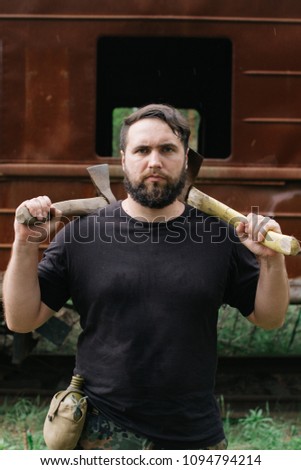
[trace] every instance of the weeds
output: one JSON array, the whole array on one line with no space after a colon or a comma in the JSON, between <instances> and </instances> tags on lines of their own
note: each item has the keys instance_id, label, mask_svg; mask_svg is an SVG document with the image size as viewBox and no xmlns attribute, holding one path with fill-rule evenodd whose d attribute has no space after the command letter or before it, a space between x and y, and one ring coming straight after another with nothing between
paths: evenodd
<instances>
[{"instance_id":1,"label":"weeds","mask_svg":"<svg viewBox=\"0 0 301 470\"><path fill-rule=\"evenodd\" d=\"M23 449L27 450L42 449L46 448L44 441L42 432L43 424L47 411L47 407L41 403L39 398L35 399L37 400L21 399L12 404L7 398L0 406L0 450L10 450Z\"/></svg>"},{"instance_id":2,"label":"weeds","mask_svg":"<svg viewBox=\"0 0 301 470\"><path fill-rule=\"evenodd\" d=\"M283 326L278 329L268 331L255 326L242 317L239 311L228 306L222 307L219 312L218 329L218 349L219 355L231 356L240 355L246 356L259 355L285 355L285 356L301 354L301 323L300 319L301 313L300 305L290 305L286 316L286 320Z\"/></svg>"},{"instance_id":3,"label":"weeds","mask_svg":"<svg viewBox=\"0 0 301 470\"><path fill-rule=\"evenodd\" d=\"M229 442L229 450L237 450L241 449L252 450L301 450L301 418L297 416L295 420L271 417L267 406L265 411L259 408L249 410L244 418L233 420L229 412L224 421L224 429ZM38 450L44 450L46 447L43 437L43 425L49 404L42 404L38 397L36 400L22 399L12 405L7 399L0 407L0 450L15 450L19 449Z\"/></svg>"},{"instance_id":4,"label":"weeds","mask_svg":"<svg viewBox=\"0 0 301 470\"><path fill-rule=\"evenodd\" d=\"M274 419L269 413L268 408L265 412L259 408L249 410L244 418L238 419L236 423L231 420L229 416L225 419L224 425L225 431L229 441L229 449L264 450L301 450L301 421L295 422L281 418Z\"/></svg>"}]
</instances>

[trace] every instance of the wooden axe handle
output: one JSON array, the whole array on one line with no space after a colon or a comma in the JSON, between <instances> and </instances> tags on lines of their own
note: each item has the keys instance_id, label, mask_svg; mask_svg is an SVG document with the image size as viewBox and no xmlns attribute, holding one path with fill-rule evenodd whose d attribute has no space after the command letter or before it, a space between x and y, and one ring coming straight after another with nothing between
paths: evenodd
<instances>
[{"instance_id":1,"label":"wooden axe handle","mask_svg":"<svg viewBox=\"0 0 301 470\"><path fill-rule=\"evenodd\" d=\"M99 196L99 197L88 198L86 199L78 199L63 201L52 204L52 207L56 208L62 212L62 217L69 217L86 215L93 212L99 208L102 208L109 204L104 197ZM26 206L22 206L16 210L16 220L20 223L28 225L32 225L37 222L41 222L31 215Z\"/></svg>"},{"instance_id":2,"label":"wooden axe handle","mask_svg":"<svg viewBox=\"0 0 301 470\"><path fill-rule=\"evenodd\" d=\"M193 187L188 192L187 203L196 208L210 215L218 217L224 221L235 226L241 221L245 222L247 220L245 216L221 202ZM261 244L285 255L297 255L300 251L300 244L296 238L275 232L271 231L268 231L264 240Z\"/></svg>"}]
</instances>

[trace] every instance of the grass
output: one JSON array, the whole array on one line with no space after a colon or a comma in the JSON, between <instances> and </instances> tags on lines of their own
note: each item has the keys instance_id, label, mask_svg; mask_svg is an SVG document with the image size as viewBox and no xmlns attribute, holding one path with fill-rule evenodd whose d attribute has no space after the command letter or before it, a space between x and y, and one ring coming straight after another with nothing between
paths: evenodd
<instances>
[{"instance_id":1,"label":"grass","mask_svg":"<svg viewBox=\"0 0 301 470\"><path fill-rule=\"evenodd\" d=\"M39 398L33 400L29 399L20 399L14 403L7 399L4 400L0 406L0 450L18 450L22 449L35 450L40 449L38 450L47 449L43 437L43 425L48 407L48 403L42 403Z\"/></svg>"},{"instance_id":2,"label":"grass","mask_svg":"<svg viewBox=\"0 0 301 470\"><path fill-rule=\"evenodd\" d=\"M238 355L242 356L263 355L273 356L274 355L301 355L301 307L297 305L290 305L286 317L284 325L278 329L267 331L257 327L250 323L247 319L243 318L239 311L227 306L221 308L219 313L218 328L218 351L219 355L232 356Z\"/></svg>"},{"instance_id":3,"label":"grass","mask_svg":"<svg viewBox=\"0 0 301 470\"><path fill-rule=\"evenodd\" d=\"M241 449L246 450L301 450L301 421L299 417L287 419L284 417L272 417L268 411L264 411L260 408L251 409L245 417L239 419L235 422L229 418L225 418L224 425L225 432L229 441L229 449L237 450Z\"/></svg>"},{"instance_id":4,"label":"grass","mask_svg":"<svg viewBox=\"0 0 301 470\"><path fill-rule=\"evenodd\" d=\"M288 419L271 416L268 409L264 410L258 408L252 409L242 418L238 419L234 419L229 415L224 420L224 424L225 432L229 442L228 450L301 450L301 418L297 415L293 418ZM41 402L39 398L34 399L19 399L15 404L6 399L0 406L0 450L45 450L46 446L42 434L43 424L48 408L48 403Z\"/></svg>"}]
</instances>

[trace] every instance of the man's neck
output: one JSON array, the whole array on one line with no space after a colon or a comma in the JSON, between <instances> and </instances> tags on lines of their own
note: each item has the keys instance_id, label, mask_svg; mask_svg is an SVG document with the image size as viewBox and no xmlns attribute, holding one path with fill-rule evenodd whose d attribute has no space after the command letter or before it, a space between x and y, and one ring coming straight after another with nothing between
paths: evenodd
<instances>
[{"instance_id":1,"label":"man's neck","mask_svg":"<svg viewBox=\"0 0 301 470\"><path fill-rule=\"evenodd\" d=\"M125 212L131 217L138 220L142 220L150 222L165 222L180 216L184 210L184 204L176 199L172 204L160 209L156 209L142 206L142 205L132 199L129 195L122 203L122 207Z\"/></svg>"}]
</instances>

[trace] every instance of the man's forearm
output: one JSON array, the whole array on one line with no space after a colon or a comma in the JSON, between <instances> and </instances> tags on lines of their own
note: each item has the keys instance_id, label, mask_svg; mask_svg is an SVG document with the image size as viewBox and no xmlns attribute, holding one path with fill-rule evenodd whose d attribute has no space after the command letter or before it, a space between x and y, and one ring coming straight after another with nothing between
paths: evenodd
<instances>
[{"instance_id":1,"label":"man's forearm","mask_svg":"<svg viewBox=\"0 0 301 470\"><path fill-rule=\"evenodd\" d=\"M38 245L15 242L13 246L11 258L4 276L3 289L4 309L7 326L13 331L22 332L28 332L35 328L41 304L40 295L40 291L37 272L38 258Z\"/></svg>"},{"instance_id":2,"label":"man's forearm","mask_svg":"<svg viewBox=\"0 0 301 470\"><path fill-rule=\"evenodd\" d=\"M275 255L277 256L262 258L260 260L260 273L255 301L254 318L256 324L264 328L269 329L280 327L283 324L289 303L289 287L285 263L284 256L279 254Z\"/></svg>"}]
</instances>

